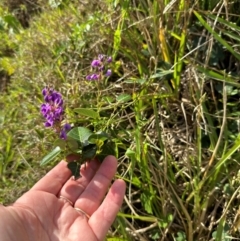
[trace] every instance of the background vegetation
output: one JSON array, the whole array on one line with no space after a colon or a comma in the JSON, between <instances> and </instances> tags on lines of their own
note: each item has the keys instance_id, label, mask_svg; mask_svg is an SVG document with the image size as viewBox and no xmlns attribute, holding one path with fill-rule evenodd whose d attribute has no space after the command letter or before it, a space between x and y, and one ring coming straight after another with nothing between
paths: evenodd
<instances>
[{"instance_id":1,"label":"background vegetation","mask_svg":"<svg viewBox=\"0 0 240 241\"><path fill-rule=\"evenodd\" d=\"M2 0L0 7L0 118L0 202L7 205L13 201L32 186L51 166L43 169L39 164L42 157L52 149L55 133L44 128L39 109L42 102L41 89L49 84L62 93L66 101L68 121L76 126L80 125L109 132L119 161L118 176L124 178L128 187L124 204L112 229L107 240L139 240L150 241L154 240L179 241L234 240L239 238L239 201L240 119L239 103L240 93L239 71L240 65L240 4L238 0L102 0L98 1L58 0L41 0L37 1L15 0ZM86 75L89 74L91 60L102 53L113 56L113 76L102 82L86 82ZM98 118L73 113L73 108L91 108L100 114Z\"/></svg>"}]
</instances>

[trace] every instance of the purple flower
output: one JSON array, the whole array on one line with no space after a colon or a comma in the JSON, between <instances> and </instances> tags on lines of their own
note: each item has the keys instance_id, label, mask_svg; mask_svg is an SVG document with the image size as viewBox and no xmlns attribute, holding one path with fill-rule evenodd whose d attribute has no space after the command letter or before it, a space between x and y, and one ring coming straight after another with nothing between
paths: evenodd
<instances>
[{"instance_id":1,"label":"purple flower","mask_svg":"<svg viewBox=\"0 0 240 241\"><path fill-rule=\"evenodd\" d=\"M60 134L60 138L66 140L67 136L66 132L63 130L61 130Z\"/></svg>"},{"instance_id":2,"label":"purple flower","mask_svg":"<svg viewBox=\"0 0 240 241\"><path fill-rule=\"evenodd\" d=\"M104 59L106 56L102 54L100 54L99 53L98 58L102 63L104 60Z\"/></svg>"},{"instance_id":3,"label":"purple flower","mask_svg":"<svg viewBox=\"0 0 240 241\"><path fill-rule=\"evenodd\" d=\"M90 75L89 75L85 78L88 80L99 80L100 78L100 74L95 73Z\"/></svg>"},{"instance_id":4,"label":"purple flower","mask_svg":"<svg viewBox=\"0 0 240 241\"><path fill-rule=\"evenodd\" d=\"M53 127L54 122L53 121L53 120L49 118L49 120L48 118L46 122L45 123L45 127Z\"/></svg>"},{"instance_id":5,"label":"purple flower","mask_svg":"<svg viewBox=\"0 0 240 241\"><path fill-rule=\"evenodd\" d=\"M97 67L101 66L101 61L99 60L93 60L91 64L92 67Z\"/></svg>"},{"instance_id":6,"label":"purple flower","mask_svg":"<svg viewBox=\"0 0 240 241\"><path fill-rule=\"evenodd\" d=\"M49 112L51 111L51 106L47 103L45 103L41 105L41 112L44 117L46 117Z\"/></svg>"},{"instance_id":7,"label":"purple flower","mask_svg":"<svg viewBox=\"0 0 240 241\"><path fill-rule=\"evenodd\" d=\"M64 118L64 114L65 114L63 105L64 103L61 94L55 90L51 88L45 87L42 91L43 96L46 103L43 103L40 108L40 110L42 114L46 121L45 122L45 127L51 127L55 128L58 132L60 132L60 138L66 139L66 134L71 128L70 124L65 124L61 130L60 130L61 122Z\"/></svg>"},{"instance_id":8,"label":"purple flower","mask_svg":"<svg viewBox=\"0 0 240 241\"><path fill-rule=\"evenodd\" d=\"M60 133L60 138L65 140L67 137L67 132L71 129L71 125L67 123L62 127L62 129Z\"/></svg>"},{"instance_id":9,"label":"purple flower","mask_svg":"<svg viewBox=\"0 0 240 241\"><path fill-rule=\"evenodd\" d=\"M42 91L43 96L45 97L47 94L47 88L44 88Z\"/></svg>"},{"instance_id":10,"label":"purple flower","mask_svg":"<svg viewBox=\"0 0 240 241\"><path fill-rule=\"evenodd\" d=\"M86 78L88 80L92 80L91 77L91 75L87 75Z\"/></svg>"},{"instance_id":11,"label":"purple flower","mask_svg":"<svg viewBox=\"0 0 240 241\"><path fill-rule=\"evenodd\" d=\"M108 57L107 59L107 63L111 63L112 61L112 57Z\"/></svg>"},{"instance_id":12,"label":"purple flower","mask_svg":"<svg viewBox=\"0 0 240 241\"><path fill-rule=\"evenodd\" d=\"M111 76L112 72L110 69L108 69L105 75L106 76L108 77Z\"/></svg>"},{"instance_id":13,"label":"purple flower","mask_svg":"<svg viewBox=\"0 0 240 241\"><path fill-rule=\"evenodd\" d=\"M93 73L91 77L92 79L93 80L98 80L100 77L100 75L95 73L94 74Z\"/></svg>"},{"instance_id":14,"label":"purple flower","mask_svg":"<svg viewBox=\"0 0 240 241\"><path fill-rule=\"evenodd\" d=\"M62 97L61 94L55 91L50 95L52 101L55 102L61 102L62 101Z\"/></svg>"},{"instance_id":15,"label":"purple flower","mask_svg":"<svg viewBox=\"0 0 240 241\"><path fill-rule=\"evenodd\" d=\"M100 71L103 71L105 67L106 66L101 66L97 69Z\"/></svg>"},{"instance_id":16,"label":"purple flower","mask_svg":"<svg viewBox=\"0 0 240 241\"><path fill-rule=\"evenodd\" d=\"M71 129L71 125L67 123L63 126L63 128L65 131L69 131Z\"/></svg>"},{"instance_id":17,"label":"purple flower","mask_svg":"<svg viewBox=\"0 0 240 241\"><path fill-rule=\"evenodd\" d=\"M112 58L113 57L102 54L99 54L97 59L94 59L91 64L91 67L94 68L94 73L87 75L86 78L88 80L100 80L105 76L107 77L111 76L112 72L111 69L108 69L104 76L103 73L107 68L107 66L112 62Z\"/></svg>"}]
</instances>

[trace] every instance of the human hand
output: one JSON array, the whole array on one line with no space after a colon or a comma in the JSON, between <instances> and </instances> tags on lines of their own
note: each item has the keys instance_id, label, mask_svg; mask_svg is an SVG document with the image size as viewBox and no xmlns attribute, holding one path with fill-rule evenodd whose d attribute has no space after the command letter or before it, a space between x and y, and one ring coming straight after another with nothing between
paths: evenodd
<instances>
[{"instance_id":1,"label":"human hand","mask_svg":"<svg viewBox=\"0 0 240 241\"><path fill-rule=\"evenodd\" d=\"M62 161L49 172L26 193L21 197L12 205L8 207L0 207L0 236L4 235L2 241L9 240L13 241L17 240L32 241L103 241L122 204L125 191L125 183L121 180L117 180L113 183L105 198L105 195L117 169L117 162L116 158L112 156L107 156L102 164L95 160L86 164L86 169L81 167L81 178L75 181L70 178L71 174L66 162Z\"/></svg>"}]
</instances>

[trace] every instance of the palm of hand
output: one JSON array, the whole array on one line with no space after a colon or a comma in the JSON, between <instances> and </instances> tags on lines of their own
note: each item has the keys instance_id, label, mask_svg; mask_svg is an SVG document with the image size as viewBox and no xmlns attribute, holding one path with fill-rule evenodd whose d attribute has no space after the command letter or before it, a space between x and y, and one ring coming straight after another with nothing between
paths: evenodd
<instances>
[{"instance_id":1,"label":"palm of hand","mask_svg":"<svg viewBox=\"0 0 240 241\"><path fill-rule=\"evenodd\" d=\"M98 161L93 161L88 164L86 169L81 172L83 177L76 181L69 179L70 172L66 167L66 163L62 162L53 169L43 178L28 192L16 201L10 208L11 212L16 214L13 215L18 223L22 223L27 234L28 239L36 241L40 240L53 241L99 241L103 240L121 205L125 191L125 183L121 180L116 180L110 189L104 200L104 197L112 178L115 174L117 163L115 157L109 156L104 161L100 167ZM79 208L85 211L90 216L89 220L83 213L78 212L75 208ZM69 202L63 199L57 197L64 196Z\"/></svg>"},{"instance_id":2,"label":"palm of hand","mask_svg":"<svg viewBox=\"0 0 240 241\"><path fill-rule=\"evenodd\" d=\"M24 198L28 204L25 204L25 201L15 204L15 208L16 207L23 212L28 211L27 213L24 213L24 218L29 221L27 225L29 228L29 237L33 240L44 240L48 241L67 240L89 240L96 241L98 240L89 224L87 219L84 215L80 215L69 203L65 202L53 195L45 192L38 191L34 191L25 194L22 198Z\"/></svg>"}]
</instances>

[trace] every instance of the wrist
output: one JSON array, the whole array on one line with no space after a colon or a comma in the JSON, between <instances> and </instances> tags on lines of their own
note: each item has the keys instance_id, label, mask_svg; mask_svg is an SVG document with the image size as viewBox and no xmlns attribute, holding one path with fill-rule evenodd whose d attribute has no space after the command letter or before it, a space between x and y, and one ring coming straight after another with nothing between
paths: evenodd
<instances>
[{"instance_id":1,"label":"wrist","mask_svg":"<svg viewBox=\"0 0 240 241\"><path fill-rule=\"evenodd\" d=\"M28 238L24 228L23 227L24 220L21 220L21 219L18 212L17 214L17 210L13 207L5 207L1 205L0 206L0 231L1 241L10 241L8 240L15 241L28 241Z\"/></svg>"}]
</instances>

